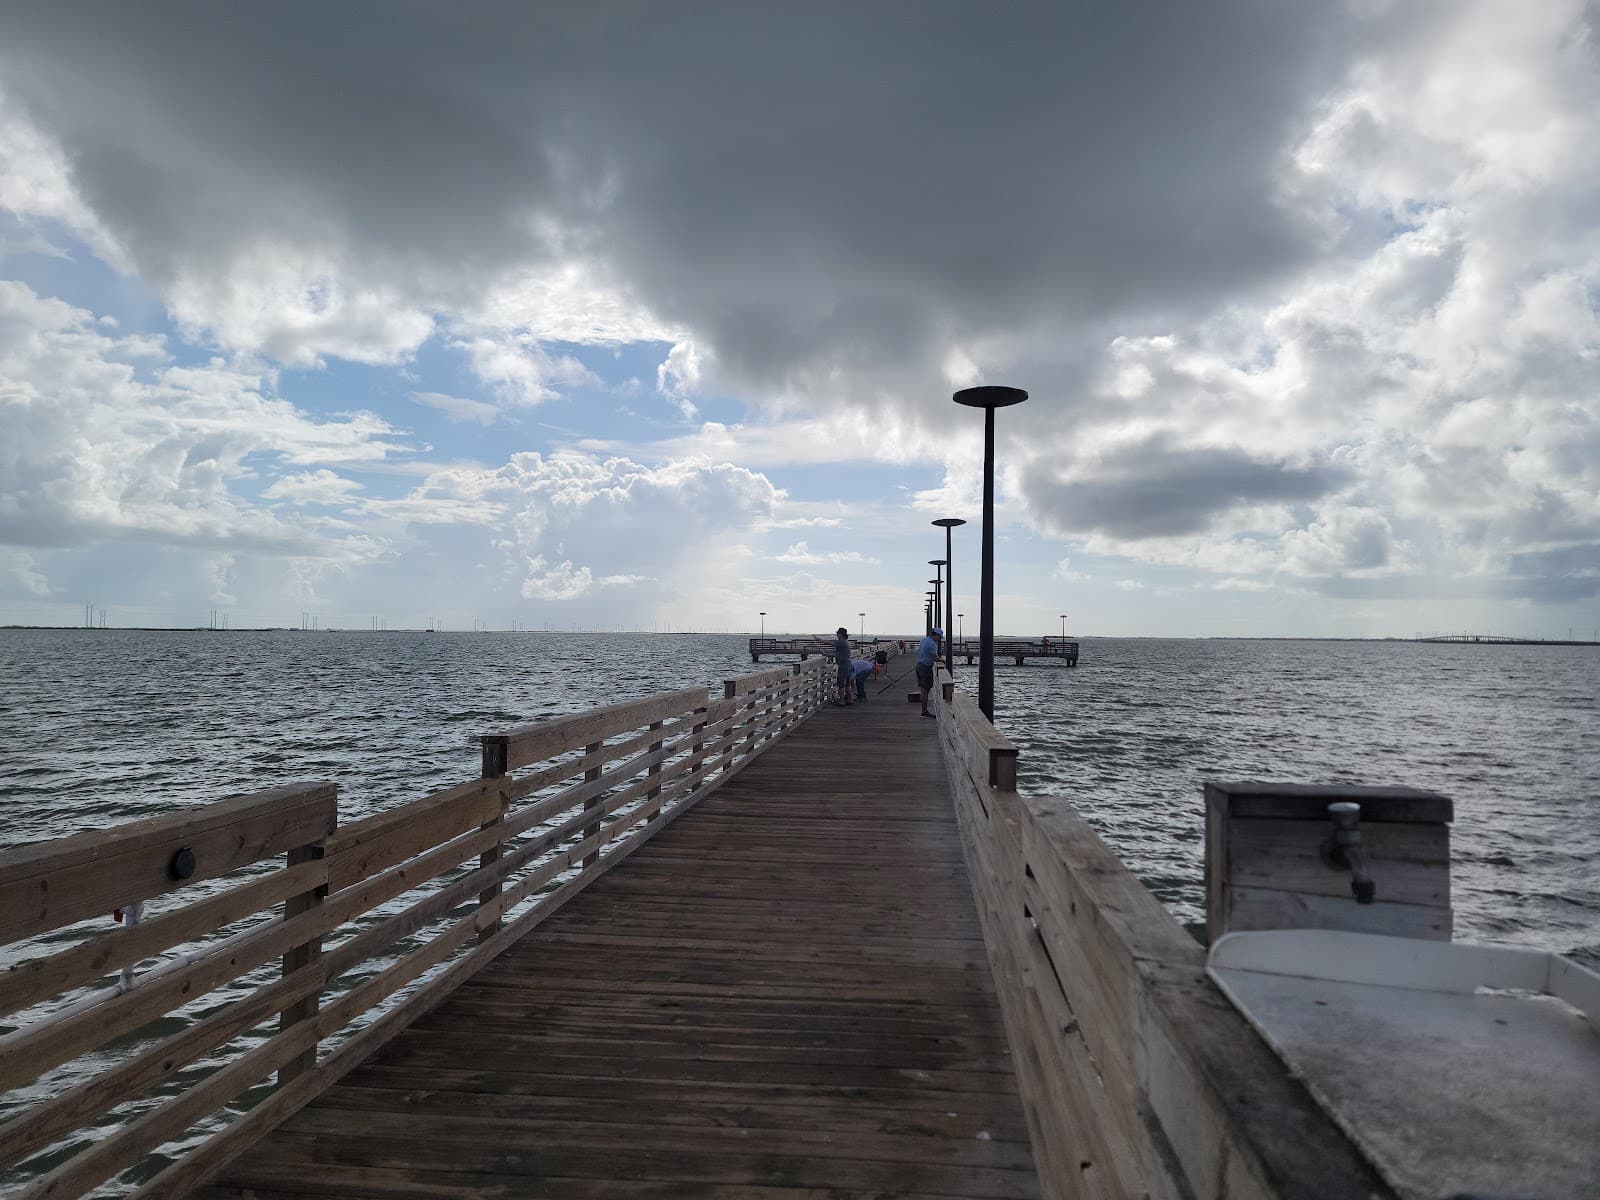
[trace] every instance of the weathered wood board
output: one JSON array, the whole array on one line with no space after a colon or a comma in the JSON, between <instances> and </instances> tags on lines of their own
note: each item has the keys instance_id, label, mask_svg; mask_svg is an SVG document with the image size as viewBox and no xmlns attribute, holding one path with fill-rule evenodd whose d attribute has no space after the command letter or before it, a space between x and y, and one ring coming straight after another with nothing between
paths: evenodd
<instances>
[{"instance_id":1,"label":"weathered wood board","mask_svg":"<svg viewBox=\"0 0 1600 1200\"><path fill-rule=\"evenodd\" d=\"M864 707L824 709L457 990L453 996L225 1169L199 1194L207 1196L710 1196L812 1200L841 1195L1033 1197L1038 1187L932 723L888 700L881 680Z\"/></svg>"}]
</instances>

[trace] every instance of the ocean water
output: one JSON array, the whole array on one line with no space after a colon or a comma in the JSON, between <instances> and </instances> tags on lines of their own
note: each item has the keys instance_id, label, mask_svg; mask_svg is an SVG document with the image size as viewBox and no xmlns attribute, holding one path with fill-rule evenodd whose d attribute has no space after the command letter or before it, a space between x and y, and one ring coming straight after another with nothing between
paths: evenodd
<instances>
[{"instance_id":1,"label":"ocean water","mask_svg":"<svg viewBox=\"0 0 1600 1200\"><path fill-rule=\"evenodd\" d=\"M1440 791L1454 798L1453 880L1458 936L1522 943L1600 959L1600 648L1359 642L1097 639L1084 641L1080 666L999 664L996 673L996 723L1020 745L1019 787L1069 797L1160 898L1184 921L1202 916L1203 781L1209 779L1410 785ZM0 846L43 839L293 780L337 782L343 821L476 775L478 735L529 721L751 671L744 637L724 635L0 630ZM975 687L976 671L956 663L962 686Z\"/></svg>"},{"instance_id":2,"label":"ocean water","mask_svg":"<svg viewBox=\"0 0 1600 1200\"><path fill-rule=\"evenodd\" d=\"M1600 648L1373 643L1100 639L1083 641L1080 666L999 664L996 674L996 723L1020 745L1019 786L1026 792L1067 796L1181 920L1203 916L1203 781L1210 779L1414 785L1453 797L1452 872L1457 937L1543 947L1600 965ZM744 637L718 635L329 633L0 630L0 847L46 839L295 780L337 782L344 821L476 776L479 734L651 693L716 682L751 670ZM0 1099L0 1115L95 1073L123 1052L112 1046ZM272 964L164 1019L166 1032L274 977ZM0 1177L0 1188L45 1169L84 1138ZM149 1097L108 1113L91 1138L148 1108ZM172 1085L189 1084L222 1061L213 1055L178 1073ZM205 1122L172 1149L198 1142L227 1115ZM976 671L956 663L961 686L975 689ZM262 1040L259 1030L234 1042L234 1053ZM347 977L352 983L383 967L382 959ZM124 1185L150 1175L149 1165L125 1174Z\"/></svg>"},{"instance_id":3,"label":"ocean water","mask_svg":"<svg viewBox=\"0 0 1600 1200\"><path fill-rule=\"evenodd\" d=\"M1413 786L1452 797L1452 890L1456 938L1540 946L1600 965L1600 648L1363 642L1098 639L1083 642L1079 668L1003 665L996 670L996 722L1019 746L1019 789L1068 796L1170 909L1187 922L1203 918L1203 784L1206 779Z\"/></svg>"}]
</instances>

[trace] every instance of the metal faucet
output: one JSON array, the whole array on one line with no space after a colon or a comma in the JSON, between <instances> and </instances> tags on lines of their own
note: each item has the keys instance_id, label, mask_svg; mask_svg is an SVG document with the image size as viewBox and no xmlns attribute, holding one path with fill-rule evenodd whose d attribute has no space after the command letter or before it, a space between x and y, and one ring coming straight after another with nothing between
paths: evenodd
<instances>
[{"instance_id":1,"label":"metal faucet","mask_svg":"<svg viewBox=\"0 0 1600 1200\"><path fill-rule=\"evenodd\" d=\"M1359 828L1360 807L1358 803L1346 801L1328 804L1328 812L1334 828L1321 847L1323 861L1333 869L1350 871L1351 876L1351 891L1359 904L1371 904L1375 900L1376 886L1368 871Z\"/></svg>"}]
</instances>

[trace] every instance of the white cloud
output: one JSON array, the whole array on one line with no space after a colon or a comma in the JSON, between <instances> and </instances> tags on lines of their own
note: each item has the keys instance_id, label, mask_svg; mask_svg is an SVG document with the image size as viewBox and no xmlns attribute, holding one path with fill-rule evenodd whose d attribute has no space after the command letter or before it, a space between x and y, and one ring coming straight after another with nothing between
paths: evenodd
<instances>
[{"instance_id":1,"label":"white cloud","mask_svg":"<svg viewBox=\"0 0 1600 1200\"><path fill-rule=\"evenodd\" d=\"M876 557L865 556L857 551L841 551L822 553L815 553L810 551L807 541L799 541L789 546L784 553L774 556L774 561L804 565L833 564L876 564L880 561Z\"/></svg>"},{"instance_id":2,"label":"white cloud","mask_svg":"<svg viewBox=\"0 0 1600 1200\"><path fill-rule=\"evenodd\" d=\"M220 554L209 558L206 563L210 599L215 603L221 605L234 605L239 602L235 591L237 562L236 556L229 554Z\"/></svg>"},{"instance_id":3,"label":"white cloud","mask_svg":"<svg viewBox=\"0 0 1600 1200\"><path fill-rule=\"evenodd\" d=\"M148 337L118 338L103 332L89 312L36 295L22 284L0 281L0 542L62 547L115 538L347 560L370 557L374 545L362 535L293 512L281 515L244 497L239 484L283 468L377 461L404 448L389 424L367 413L317 421L269 393L263 376L215 362L202 367L173 365ZM327 486L321 475L288 475L283 497L309 482Z\"/></svg>"},{"instance_id":4,"label":"white cloud","mask_svg":"<svg viewBox=\"0 0 1600 1200\"><path fill-rule=\"evenodd\" d=\"M271 500L285 500L298 505L340 505L347 501L352 493L362 490L359 483L324 468L318 470L282 476L262 491L263 498Z\"/></svg>"},{"instance_id":5,"label":"white cloud","mask_svg":"<svg viewBox=\"0 0 1600 1200\"><path fill-rule=\"evenodd\" d=\"M444 413L453 421L469 421L491 426L500 416L501 412L498 406L484 402L440 392L424 391L406 393L415 403Z\"/></svg>"},{"instance_id":6,"label":"white cloud","mask_svg":"<svg viewBox=\"0 0 1600 1200\"><path fill-rule=\"evenodd\" d=\"M40 569L34 556L21 550L0 546L0 595L10 592L18 592L37 597L48 597L52 591L48 579Z\"/></svg>"},{"instance_id":7,"label":"white cloud","mask_svg":"<svg viewBox=\"0 0 1600 1200\"><path fill-rule=\"evenodd\" d=\"M692 340L684 340L673 345L666 358L658 367L657 378L658 391L676 401L684 420L694 420L698 410L689 397L699 389L703 372L701 353Z\"/></svg>"},{"instance_id":8,"label":"white cloud","mask_svg":"<svg viewBox=\"0 0 1600 1200\"><path fill-rule=\"evenodd\" d=\"M521 593L525 598L543 600L567 600L581 596L588 592L593 584L593 575L588 567L575 567L569 559L548 567L543 556L536 555L527 560L527 573L521 585Z\"/></svg>"},{"instance_id":9,"label":"white cloud","mask_svg":"<svg viewBox=\"0 0 1600 1200\"><path fill-rule=\"evenodd\" d=\"M578 360L570 356L553 357L546 353L535 338L527 334L492 335L483 334L453 341L453 347L465 353L474 374L509 404L531 407L559 395L558 388L584 385L598 386L599 380Z\"/></svg>"},{"instance_id":10,"label":"white cloud","mask_svg":"<svg viewBox=\"0 0 1600 1200\"><path fill-rule=\"evenodd\" d=\"M1590 164L1600 159L1600 86L1592 6L1573 0L1521 5L1466 1L1439 5L1169 5L1156 16L1033 7L998 32L986 14L952 8L927 15L911 48L891 10L852 12L852 41L873 72L815 73L836 31L809 11L694 12L669 30L670 49L604 37L606 18L581 7L522 9L441 38L448 16L409 9L386 26L388 60L311 40L275 10L176 17L116 8L89 23L63 5L15 17L0 48L0 204L18 219L3 235L51 253L90 249L163 299L184 337L236 356L199 367L172 368L158 339L125 337L32 295L24 340L0 343L4 432L25 450L0 449L0 531L39 543L107 536L218 542L250 537L316 558L447 525L492 527L520 554L612 579L636 573L620 552L652 554L622 518L676 549L674 531L636 498L656 497L683 528L741 537L801 518L709 464L791 468L807 496L827 488L797 468L826 463L939 464L939 483L910 482L908 520L974 509L981 421L948 402L951 389L980 380L1028 385L1031 403L999 415L1002 513L1081 553L1311 588L1474 585L1536 600L1591 597L1600 540L1600 222ZM749 409L661 444L583 437L573 462L439 471L402 499L352 494L337 514L373 536L290 508L295 489L357 461L393 471L406 439L374 413L317 421L277 397L273 368L343 359L415 369L430 338L459 350L503 413L584 386L616 400L559 342L614 346L648 341L658 389L690 416L713 395ZM456 385L415 379L413 399L463 420L493 422L496 406L425 388ZM1019 91L963 70L977 45L1039 84ZM721 526L684 495L698 485L730 504ZM639 474L699 462L679 479ZM242 479L281 504L247 501Z\"/></svg>"},{"instance_id":11,"label":"white cloud","mask_svg":"<svg viewBox=\"0 0 1600 1200\"><path fill-rule=\"evenodd\" d=\"M0 91L0 208L22 217L59 222L91 247L98 256L121 269L128 265L125 253L81 196L73 183L69 161L61 145L30 122ZM66 255L37 232L29 249L58 256Z\"/></svg>"},{"instance_id":12,"label":"white cloud","mask_svg":"<svg viewBox=\"0 0 1600 1200\"><path fill-rule=\"evenodd\" d=\"M1266 305L1235 305L1196 325L1110 340L1095 377L1095 401L1064 442L1031 445L1022 489L1035 519L1101 553L1225 572L1271 572L1343 583L1406 575L1446 595L1464 578L1499 579L1510 589L1552 595L1527 554L1600 553L1600 320L1600 224L1586 165L1600 155L1600 79L1577 5L1553 2L1532 12L1491 5L1457 5L1450 18L1379 46L1327 98L1286 159L1285 192L1325 229L1331 252L1296 275ZM1571 597L1594 585L1554 564Z\"/></svg>"},{"instance_id":13,"label":"white cloud","mask_svg":"<svg viewBox=\"0 0 1600 1200\"><path fill-rule=\"evenodd\" d=\"M320 366L328 356L369 364L391 364L403 361L435 332L433 315L392 286L362 281L342 269L333 253L277 240L239 247L219 272L216 264L183 261L167 287L168 310L191 340L213 339L227 350L263 354L279 362L300 366Z\"/></svg>"}]
</instances>

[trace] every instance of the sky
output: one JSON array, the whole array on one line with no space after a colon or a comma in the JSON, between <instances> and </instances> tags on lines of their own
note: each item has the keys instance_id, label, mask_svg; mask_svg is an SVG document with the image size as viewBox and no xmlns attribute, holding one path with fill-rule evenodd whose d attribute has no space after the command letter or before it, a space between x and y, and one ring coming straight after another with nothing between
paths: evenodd
<instances>
[{"instance_id":1,"label":"sky","mask_svg":"<svg viewBox=\"0 0 1600 1200\"><path fill-rule=\"evenodd\" d=\"M170 625L373 627L915 632L944 536L930 521L954 516L955 608L976 632L983 419L951 394L976 383L1023 387L1031 399L997 414L996 627L1007 633L1181 636L1391 636L1451 632L1590 637L1600 620L1600 7L1579 0L977 4L880 0L871 4L16 3L0 11L0 623Z\"/></svg>"}]
</instances>

